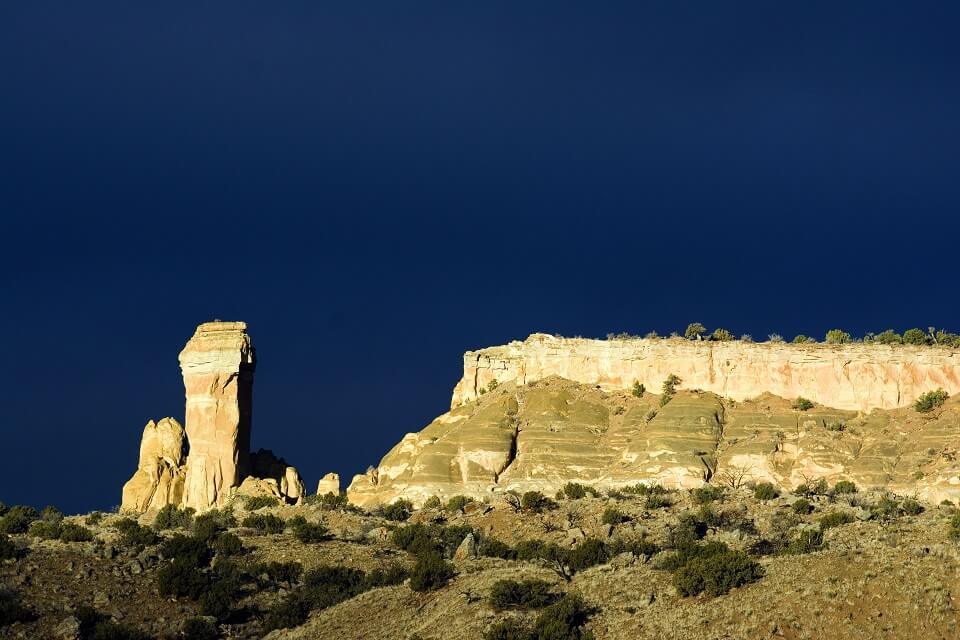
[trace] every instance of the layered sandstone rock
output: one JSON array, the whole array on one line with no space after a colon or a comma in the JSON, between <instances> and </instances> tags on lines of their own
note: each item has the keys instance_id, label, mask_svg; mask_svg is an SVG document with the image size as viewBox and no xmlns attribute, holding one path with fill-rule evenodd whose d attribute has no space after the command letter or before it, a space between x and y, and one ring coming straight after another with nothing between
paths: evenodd
<instances>
[{"instance_id":1,"label":"layered sandstone rock","mask_svg":"<svg viewBox=\"0 0 960 640\"><path fill-rule=\"evenodd\" d=\"M325 495L328 493L332 493L336 495L340 495L340 478L338 474L333 472L331 472L324 475L318 483L317 495Z\"/></svg>"},{"instance_id":2,"label":"layered sandstone rock","mask_svg":"<svg viewBox=\"0 0 960 640\"><path fill-rule=\"evenodd\" d=\"M551 495L571 480L606 489L641 483L659 483L670 488L691 488L707 483L727 484L769 481L787 489L823 477L832 483L847 478L866 488L884 488L903 493L913 493L934 501L960 496L960 399L953 399L932 414L919 414L911 408L872 411L867 414L821 406L803 412L792 408L790 400L767 393L741 403L706 391L683 388L663 407L659 395L648 393L638 398L625 391L609 392L553 376L521 387L509 381L440 417L421 431L407 434L370 472L355 477L347 492L352 503L364 505L387 503L401 497L420 504L433 494L445 499L460 493L483 499L507 491L539 490Z\"/></svg>"},{"instance_id":3,"label":"layered sandstone rock","mask_svg":"<svg viewBox=\"0 0 960 640\"><path fill-rule=\"evenodd\" d=\"M168 505L179 505L182 499L186 470L184 466L186 454L186 441L183 427L173 418L165 418L156 423L151 420L145 425L141 441L138 468L134 475L123 487L121 506L122 510L140 512L159 509Z\"/></svg>"},{"instance_id":4,"label":"layered sandstone rock","mask_svg":"<svg viewBox=\"0 0 960 640\"><path fill-rule=\"evenodd\" d=\"M186 431L190 446L183 500L184 505L200 510L222 504L228 499L231 489L239 486L249 472L249 456L251 425L253 375L255 366L254 350L244 322L209 322L200 325L179 356L186 393Z\"/></svg>"},{"instance_id":5,"label":"layered sandstone rock","mask_svg":"<svg viewBox=\"0 0 960 640\"><path fill-rule=\"evenodd\" d=\"M627 389L636 381L656 391L670 373L682 377L686 388L699 388L740 402L768 392L787 399L803 396L825 406L846 410L868 411L875 408L888 409L908 406L922 393L940 387L952 394L960 392L960 351L944 347L868 344L841 345L688 341L681 339L655 339L599 340L562 338L536 333L525 340L464 354L464 375L454 390L452 408L473 401L494 381L501 383L511 381L521 385L555 375L581 383L598 385L605 390Z\"/></svg>"}]
</instances>

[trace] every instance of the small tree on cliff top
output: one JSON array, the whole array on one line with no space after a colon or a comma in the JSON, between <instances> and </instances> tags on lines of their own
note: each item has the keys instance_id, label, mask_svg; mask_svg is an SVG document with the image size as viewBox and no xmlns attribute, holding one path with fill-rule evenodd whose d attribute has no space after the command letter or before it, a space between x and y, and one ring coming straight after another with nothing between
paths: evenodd
<instances>
[{"instance_id":1,"label":"small tree on cliff top","mask_svg":"<svg viewBox=\"0 0 960 640\"><path fill-rule=\"evenodd\" d=\"M701 339L704 333L706 333L706 329L704 325L698 322L688 324L684 335L688 339Z\"/></svg>"}]
</instances>

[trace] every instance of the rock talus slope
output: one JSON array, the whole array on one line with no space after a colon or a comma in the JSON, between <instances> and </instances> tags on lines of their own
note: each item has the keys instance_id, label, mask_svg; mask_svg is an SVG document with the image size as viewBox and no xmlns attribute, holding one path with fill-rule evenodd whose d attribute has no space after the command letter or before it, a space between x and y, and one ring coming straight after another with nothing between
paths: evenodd
<instances>
[{"instance_id":1,"label":"rock talus slope","mask_svg":"<svg viewBox=\"0 0 960 640\"><path fill-rule=\"evenodd\" d=\"M919 394L939 386L952 394L960 392L960 351L940 347L869 344L849 344L841 345L691 341L679 339L624 339L600 340L558 337L535 333L525 340L465 353L464 375L454 389L452 407L474 400L494 380L500 383L511 381L521 385L554 375L585 384L595 384L606 390L626 389L637 381L656 391L671 372L684 380L686 388L699 388L739 402L767 392L786 398L806 397L822 405L847 410L891 409L910 405Z\"/></svg>"}]
</instances>

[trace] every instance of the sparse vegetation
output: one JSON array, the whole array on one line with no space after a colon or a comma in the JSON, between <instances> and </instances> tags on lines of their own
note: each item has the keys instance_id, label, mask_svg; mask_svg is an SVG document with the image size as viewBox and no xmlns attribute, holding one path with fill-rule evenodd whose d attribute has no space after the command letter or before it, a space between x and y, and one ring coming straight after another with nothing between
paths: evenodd
<instances>
[{"instance_id":1,"label":"sparse vegetation","mask_svg":"<svg viewBox=\"0 0 960 640\"><path fill-rule=\"evenodd\" d=\"M912 328L905 331L902 338L903 344L918 345L924 345L928 343L928 334L921 329L917 328Z\"/></svg>"},{"instance_id":2,"label":"sparse vegetation","mask_svg":"<svg viewBox=\"0 0 960 640\"><path fill-rule=\"evenodd\" d=\"M604 511L601 518L601 522L606 525L615 525L620 524L629 520L628 516L614 507L607 507Z\"/></svg>"},{"instance_id":3,"label":"sparse vegetation","mask_svg":"<svg viewBox=\"0 0 960 640\"><path fill-rule=\"evenodd\" d=\"M839 329L831 329L826 333L825 340L826 344L845 344L850 342L851 338L851 334Z\"/></svg>"},{"instance_id":4,"label":"sparse vegetation","mask_svg":"<svg viewBox=\"0 0 960 640\"><path fill-rule=\"evenodd\" d=\"M27 607L22 604L19 595L14 592L0 586L0 628L19 622L26 622L32 619L33 615L32 611Z\"/></svg>"},{"instance_id":5,"label":"sparse vegetation","mask_svg":"<svg viewBox=\"0 0 960 640\"><path fill-rule=\"evenodd\" d=\"M691 491L691 495L695 503L701 505L709 504L722 499L723 497L723 492L722 488L715 485L703 485L703 486L696 488Z\"/></svg>"},{"instance_id":6,"label":"sparse vegetation","mask_svg":"<svg viewBox=\"0 0 960 640\"><path fill-rule=\"evenodd\" d=\"M512 580L499 580L493 584L490 594L490 602L495 610L500 611L511 609L530 610L544 607L555 601L558 597L552 590L552 585L542 580L533 579L520 581Z\"/></svg>"},{"instance_id":7,"label":"sparse vegetation","mask_svg":"<svg viewBox=\"0 0 960 640\"><path fill-rule=\"evenodd\" d=\"M307 544L314 544L329 540L333 538L327 527L321 523L313 523L304 521L297 523L293 530L294 536L301 542Z\"/></svg>"},{"instance_id":8,"label":"sparse vegetation","mask_svg":"<svg viewBox=\"0 0 960 640\"><path fill-rule=\"evenodd\" d=\"M676 388L682 381L679 377L670 373L663 383L662 388L662 394L660 400L660 407L664 406L671 401L675 394Z\"/></svg>"},{"instance_id":9,"label":"sparse vegetation","mask_svg":"<svg viewBox=\"0 0 960 640\"><path fill-rule=\"evenodd\" d=\"M39 519L39 515L35 508L23 505L15 505L8 508L0 520L0 533L11 534L26 533L31 523Z\"/></svg>"},{"instance_id":10,"label":"sparse vegetation","mask_svg":"<svg viewBox=\"0 0 960 640\"><path fill-rule=\"evenodd\" d=\"M930 412L942 406L948 398L948 393L941 388L936 390L927 392L921 395L915 402L914 407L917 412L924 413Z\"/></svg>"},{"instance_id":11,"label":"sparse vegetation","mask_svg":"<svg viewBox=\"0 0 960 640\"><path fill-rule=\"evenodd\" d=\"M849 512L833 511L824 515L818 520L822 531L823 530L845 524L855 521L853 517Z\"/></svg>"},{"instance_id":12,"label":"sparse vegetation","mask_svg":"<svg viewBox=\"0 0 960 640\"><path fill-rule=\"evenodd\" d=\"M383 508L383 515L386 519L399 522L406 521L413 511L413 505L411 501L406 499L401 498Z\"/></svg>"},{"instance_id":13,"label":"sparse vegetation","mask_svg":"<svg viewBox=\"0 0 960 640\"><path fill-rule=\"evenodd\" d=\"M526 512L539 513L557 508L557 503L538 491L529 491L524 493L520 501L521 509Z\"/></svg>"},{"instance_id":14,"label":"sparse vegetation","mask_svg":"<svg viewBox=\"0 0 960 640\"><path fill-rule=\"evenodd\" d=\"M815 406L813 402L805 398L801 397L797 397L791 404L791 408L800 411L807 411Z\"/></svg>"},{"instance_id":15,"label":"sparse vegetation","mask_svg":"<svg viewBox=\"0 0 960 640\"><path fill-rule=\"evenodd\" d=\"M410 574L410 587L415 591L422 592L435 590L441 588L453 577L455 573L452 565L444 560L440 554L435 552L425 552L418 555L416 563Z\"/></svg>"},{"instance_id":16,"label":"sparse vegetation","mask_svg":"<svg viewBox=\"0 0 960 640\"><path fill-rule=\"evenodd\" d=\"M244 503L244 508L248 511L254 511L265 508L274 507L279 504L278 500L276 497L268 495L260 495L258 496L251 496L247 497Z\"/></svg>"},{"instance_id":17,"label":"sparse vegetation","mask_svg":"<svg viewBox=\"0 0 960 640\"><path fill-rule=\"evenodd\" d=\"M798 555L820 551L823 547L823 532L819 529L801 529L797 534L786 546L783 551L786 555Z\"/></svg>"},{"instance_id":18,"label":"sparse vegetation","mask_svg":"<svg viewBox=\"0 0 960 640\"><path fill-rule=\"evenodd\" d=\"M799 334L793 338L792 343L795 344L801 344L808 343L812 341L807 335Z\"/></svg>"},{"instance_id":19,"label":"sparse vegetation","mask_svg":"<svg viewBox=\"0 0 960 640\"><path fill-rule=\"evenodd\" d=\"M170 529L186 529L191 527L195 510L189 507L181 509L174 505L167 505L160 510L157 514L154 521L154 528L160 531Z\"/></svg>"},{"instance_id":20,"label":"sparse vegetation","mask_svg":"<svg viewBox=\"0 0 960 640\"><path fill-rule=\"evenodd\" d=\"M791 506L792 511L796 514L801 515L807 515L812 512L814 508L810 501L805 498L796 499Z\"/></svg>"},{"instance_id":21,"label":"sparse vegetation","mask_svg":"<svg viewBox=\"0 0 960 640\"><path fill-rule=\"evenodd\" d=\"M638 382L639 381L634 381L631 391L633 396L639 398L643 396L646 390L644 385Z\"/></svg>"},{"instance_id":22,"label":"sparse vegetation","mask_svg":"<svg viewBox=\"0 0 960 640\"><path fill-rule=\"evenodd\" d=\"M250 514L243 519L242 526L253 529L262 534L278 534L283 532L285 528L285 523L283 519L271 514Z\"/></svg>"},{"instance_id":23,"label":"sparse vegetation","mask_svg":"<svg viewBox=\"0 0 960 640\"><path fill-rule=\"evenodd\" d=\"M684 337L691 340L700 340L706 332L705 326L698 322L688 324L684 334Z\"/></svg>"},{"instance_id":24,"label":"sparse vegetation","mask_svg":"<svg viewBox=\"0 0 960 640\"><path fill-rule=\"evenodd\" d=\"M770 482L762 482L755 485L753 494L755 499L765 501L773 499L778 496L778 491Z\"/></svg>"},{"instance_id":25,"label":"sparse vegetation","mask_svg":"<svg viewBox=\"0 0 960 640\"><path fill-rule=\"evenodd\" d=\"M142 526L131 518L123 518L114 523L114 527L120 535L119 541L122 546L133 549L139 552L145 547L154 545L160 542L161 538L151 528Z\"/></svg>"},{"instance_id":26,"label":"sparse vegetation","mask_svg":"<svg viewBox=\"0 0 960 640\"><path fill-rule=\"evenodd\" d=\"M579 595L568 594L555 603L545 608L531 625L517 619L509 618L493 624L484 634L484 640L594 640L594 634L582 628L592 615L596 613L596 609L589 607Z\"/></svg>"},{"instance_id":27,"label":"sparse vegetation","mask_svg":"<svg viewBox=\"0 0 960 640\"><path fill-rule=\"evenodd\" d=\"M857 487L854 482L847 480L841 480L836 483L833 488L833 493L838 495L853 494L857 492Z\"/></svg>"},{"instance_id":28,"label":"sparse vegetation","mask_svg":"<svg viewBox=\"0 0 960 640\"><path fill-rule=\"evenodd\" d=\"M16 546L7 534L0 533L0 561L16 559L17 555L17 550Z\"/></svg>"},{"instance_id":29,"label":"sparse vegetation","mask_svg":"<svg viewBox=\"0 0 960 640\"><path fill-rule=\"evenodd\" d=\"M596 490L589 486L574 482L567 482L564 486L558 493L558 498L575 499L581 499L589 496L594 497L598 496Z\"/></svg>"},{"instance_id":30,"label":"sparse vegetation","mask_svg":"<svg viewBox=\"0 0 960 640\"><path fill-rule=\"evenodd\" d=\"M692 543L684 544L664 562L663 567L674 572L674 585L680 595L691 596L704 592L710 596L722 595L737 587L759 580L764 574L762 567L743 552L731 550L724 543L710 542L701 544Z\"/></svg>"},{"instance_id":31,"label":"sparse vegetation","mask_svg":"<svg viewBox=\"0 0 960 640\"><path fill-rule=\"evenodd\" d=\"M729 331L725 329L721 328L716 328L712 333L710 337L711 341L731 341L735 340L735 336Z\"/></svg>"},{"instance_id":32,"label":"sparse vegetation","mask_svg":"<svg viewBox=\"0 0 960 640\"><path fill-rule=\"evenodd\" d=\"M458 495L450 498L446 505L446 511L453 513L458 512L463 512L468 505L474 502L473 498L462 495Z\"/></svg>"}]
</instances>

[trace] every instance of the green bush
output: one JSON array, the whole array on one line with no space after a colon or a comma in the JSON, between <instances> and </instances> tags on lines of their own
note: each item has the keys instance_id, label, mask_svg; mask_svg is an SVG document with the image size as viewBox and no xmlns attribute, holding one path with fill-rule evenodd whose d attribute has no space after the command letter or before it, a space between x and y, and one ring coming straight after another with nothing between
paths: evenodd
<instances>
[{"instance_id":1,"label":"green bush","mask_svg":"<svg viewBox=\"0 0 960 640\"><path fill-rule=\"evenodd\" d=\"M31 523L38 519L39 515L35 508L24 505L16 505L7 509L4 515L0 520L0 533L13 534L17 534L26 533Z\"/></svg>"},{"instance_id":2,"label":"green bush","mask_svg":"<svg viewBox=\"0 0 960 640\"><path fill-rule=\"evenodd\" d=\"M706 332L705 326L700 323L697 322L688 324L684 334L684 337L688 339L700 339Z\"/></svg>"},{"instance_id":3,"label":"green bush","mask_svg":"<svg viewBox=\"0 0 960 640\"><path fill-rule=\"evenodd\" d=\"M157 584L160 595L165 596L186 597L197 600L209 586L209 580L204 572L194 565L182 560L175 560L165 564L158 569L156 574Z\"/></svg>"},{"instance_id":4,"label":"green bush","mask_svg":"<svg viewBox=\"0 0 960 640\"><path fill-rule=\"evenodd\" d=\"M310 505L315 505L320 506L322 510L348 510L352 509L346 494L329 492L322 495L316 495L308 496L305 500L305 504Z\"/></svg>"},{"instance_id":5,"label":"green bush","mask_svg":"<svg viewBox=\"0 0 960 640\"><path fill-rule=\"evenodd\" d=\"M210 541L220 533L228 529L236 526L237 522L231 510L218 510L214 509L200 515L195 516L193 520L193 532L196 537L203 540Z\"/></svg>"},{"instance_id":6,"label":"green bush","mask_svg":"<svg viewBox=\"0 0 960 640\"><path fill-rule=\"evenodd\" d=\"M32 537L48 540L58 540L61 532L61 525L56 522L52 522L41 520L36 520L29 525L28 534Z\"/></svg>"},{"instance_id":7,"label":"green bush","mask_svg":"<svg viewBox=\"0 0 960 640\"><path fill-rule=\"evenodd\" d=\"M763 482L757 484L754 488L753 494L755 499L765 501L773 499L778 496L778 491L770 482Z\"/></svg>"},{"instance_id":8,"label":"green bush","mask_svg":"<svg viewBox=\"0 0 960 640\"><path fill-rule=\"evenodd\" d=\"M65 516L62 511L56 507L51 505L48 505L41 510L40 514L40 519L46 522L57 523L61 523Z\"/></svg>"},{"instance_id":9,"label":"green bush","mask_svg":"<svg viewBox=\"0 0 960 640\"><path fill-rule=\"evenodd\" d=\"M423 592L435 590L445 586L454 575L454 566L443 560L439 553L433 552L427 552L419 555L415 565L410 573L410 586L414 591Z\"/></svg>"},{"instance_id":10,"label":"green bush","mask_svg":"<svg viewBox=\"0 0 960 640\"><path fill-rule=\"evenodd\" d=\"M119 520L113 525L120 535L119 542L121 546L141 551L144 547L154 545L160 542L161 538L151 528L142 526L131 518L124 518Z\"/></svg>"},{"instance_id":11,"label":"green bush","mask_svg":"<svg viewBox=\"0 0 960 640\"><path fill-rule=\"evenodd\" d=\"M633 396L639 398L643 396L646 390L644 385L638 381L634 381L631 392Z\"/></svg>"},{"instance_id":12,"label":"green bush","mask_svg":"<svg viewBox=\"0 0 960 640\"><path fill-rule=\"evenodd\" d=\"M567 482L563 487L558 494L558 497L563 497L567 499L581 499L589 496L594 497L598 496L596 490L589 486L574 482Z\"/></svg>"},{"instance_id":13,"label":"green bush","mask_svg":"<svg viewBox=\"0 0 960 640\"><path fill-rule=\"evenodd\" d=\"M73 523L64 523L61 528L59 539L63 542L88 542L94 539L93 533L86 527Z\"/></svg>"},{"instance_id":14,"label":"green bush","mask_svg":"<svg viewBox=\"0 0 960 640\"><path fill-rule=\"evenodd\" d=\"M904 332L902 340L905 344L918 345L923 345L928 343L928 334L921 329L915 327Z\"/></svg>"},{"instance_id":15,"label":"green bush","mask_svg":"<svg viewBox=\"0 0 960 640\"><path fill-rule=\"evenodd\" d=\"M606 525L615 525L620 524L629 520L629 517L619 510L613 507L607 507L602 515L601 522Z\"/></svg>"},{"instance_id":16,"label":"green bush","mask_svg":"<svg viewBox=\"0 0 960 640\"><path fill-rule=\"evenodd\" d=\"M924 508L916 499L908 497L904 499L900 506L901 511L906 515L915 516L923 512Z\"/></svg>"},{"instance_id":17,"label":"green bush","mask_svg":"<svg viewBox=\"0 0 960 640\"><path fill-rule=\"evenodd\" d=\"M711 597L727 593L732 589L756 581L764 575L762 567L744 553L739 551L723 550L714 553L693 558L677 569L674 574L674 585L682 596L692 596L704 592Z\"/></svg>"},{"instance_id":18,"label":"green bush","mask_svg":"<svg viewBox=\"0 0 960 640\"><path fill-rule=\"evenodd\" d=\"M423 506L424 509L439 509L442 507L442 503L439 497L434 495L429 497L424 503Z\"/></svg>"},{"instance_id":19,"label":"green bush","mask_svg":"<svg viewBox=\"0 0 960 640\"><path fill-rule=\"evenodd\" d=\"M551 584L542 580L532 579L519 581L511 580L499 580L493 584L490 594L490 602L495 610L500 611L511 609L518 609L525 610L545 607L555 601L558 597L552 591Z\"/></svg>"},{"instance_id":20,"label":"green bush","mask_svg":"<svg viewBox=\"0 0 960 640\"><path fill-rule=\"evenodd\" d=\"M459 512L463 512L467 505L474 502L473 498L462 495L458 495L450 498L446 505L446 511L452 513Z\"/></svg>"},{"instance_id":21,"label":"green bush","mask_svg":"<svg viewBox=\"0 0 960 640\"><path fill-rule=\"evenodd\" d=\"M836 483L833 488L833 494L852 494L857 492L857 487L854 482L847 480L841 480Z\"/></svg>"},{"instance_id":22,"label":"green bush","mask_svg":"<svg viewBox=\"0 0 960 640\"><path fill-rule=\"evenodd\" d=\"M711 341L732 341L736 338L731 332L725 329L721 328L716 328L712 333L710 337Z\"/></svg>"},{"instance_id":23,"label":"green bush","mask_svg":"<svg viewBox=\"0 0 960 640\"><path fill-rule=\"evenodd\" d=\"M183 624L183 638L186 640L217 640L220 636L217 626L212 622L203 618L190 618Z\"/></svg>"},{"instance_id":24,"label":"green bush","mask_svg":"<svg viewBox=\"0 0 960 640\"><path fill-rule=\"evenodd\" d=\"M411 501L406 499L401 498L383 508L383 515L386 519L399 522L406 521L413 511L413 505Z\"/></svg>"},{"instance_id":25,"label":"green bush","mask_svg":"<svg viewBox=\"0 0 960 640\"><path fill-rule=\"evenodd\" d=\"M606 546L601 540L593 538L586 538L575 547L566 553L566 563L572 572L578 572L597 565L606 563L610 558L610 553Z\"/></svg>"},{"instance_id":26,"label":"green bush","mask_svg":"<svg viewBox=\"0 0 960 640\"><path fill-rule=\"evenodd\" d=\"M891 329L888 329L876 335L875 341L882 344L901 344L903 340L902 336Z\"/></svg>"},{"instance_id":27,"label":"green bush","mask_svg":"<svg viewBox=\"0 0 960 640\"><path fill-rule=\"evenodd\" d=\"M948 526L948 537L952 540L956 541L960 540L960 512L956 512L952 517Z\"/></svg>"},{"instance_id":28,"label":"green bush","mask_svg":"<svg viewBox=\"0 0 960 640\"><path fill-rule=\"evenodd\" d=\"M104 517L102 513L98 511L92 511L85 519L85 524L88 526L96 526L100 524Z\"/></svg>"},{"instance_id":29,"label":"green bush","mask_svg":"<svg viewBox=\"0 0 960 640\"><path fill-rule=\"evenodd\" d=\"M807 335L799 334L793 338L792 343L797 344L802 344L807 343L812 341Z\"/></svg>"},{"instance_id":30,"label":"green bush","mask_svg":"<svg viewBox=\"0 0 960 640\"><path fill-rule=\"evenodd\" d=\"M478 554L483 557L492 557L509 560L516 559L517 555L516 551L508 545L493 536L486 536L478 546Z\"/></svg>"},{"instance_id":31,"label":"green bush","mask_svg":"<svg viewBox=\"0 0 960 640\"><path fill-rule=\"evenodd\" d=\"M808 497L818 495L828 495L829 489L826 479L821 477L815 481L808 483L803 483L797 486L793 493L797 495Z\"/></svg>"},{"instance_id":32,"label":"green bush","mask_svg":"<svg viewBox=\"0 0 960 640\"><path fill-rule=\"evenodd\" d=\"M841 432L845 430L846 426L844 422L840 421L832 421L824 426L828 431L835 432Z\"/></svg>"},{"instance_id":33,"label":"green bush","mask_svg":"<svg viewBox=\"0 0 960 640\"><path fill-rule=\"evenodd\" d=\"M243 550L242 540L235 534L228 532L222 532L214 538L210 545L212 549L217 555L224 556L232 556L241 554Z\"/></svg>"},{"instance_id":34,"label":"green bush","mask_svg":"<svg viewBox=\"0 0 960 640\"><path fill-rule=\"evenodd\" d=\"M798 555L818 551L823 547L823 534L821 530L815 529L802 529L783 549L784 553L791 555Z\"/></svg>"},{"instance_id":35,"label":"green bush","mask_svg":"<svg viewBox=\"0 0 960 640\"><path fill-rule=\"evenodd\" d=\"M949 397L947 393L941 387L936 390L924 393L918 398L914 405L915 411L922 413L927 413L942 406Z\"/></svg>"},{"instance_id":36,"label":"green bush","mask_svg":"<svg viewBox=\"0 0 960 640\"><path fill-rule=\"evenodd\" d=\"M278 534L283 532L285 528L285 523L283 519L271 514L250 514L243 519L242 526L253 529L262 534Z\"/></svg>"},{"instance_id":37,"label":"green bush","mask_svg":"<svg viewBox=\"0 0 960 640\"><path fill-rule=\"evenodd\" d=\"M854 518L850 513L838 511L833 511L822 516L819 520L821 530L825 530L829 528L853 522Z\"/></svg>"},{"instance_id":38,"label":"green bush","mask_svg":"<svg viewBox=\"0 0 960 640\"><path fill-rule=\"evenodd\" d=\"M74 612L74 616L79 620L79 637L83 640L149 640L150 636L132 627L114 622L107 616L86 605L80 605Z\"/></svg>"},{"instance_id":39,"label":"green bush","mask_svg":"<svg viewBox=\"0 0 960 640\"><path fill-rule=\"evenodd\" d=\"M515 545L514 549L516 560L527 561L535 560L543 557L545 548L547 545L544 541L537 539L522 540Z\"/></svg>"},{"instance_id":40,"label":"green bush","mask_svg":"<svg viewBox=\"0 0 960 640\"><path fill-rule=\"evenodd\" d=\"M791 408L801 411L806 411L813 408L815 406L813 402L805 398L801 397L797 397L791 404Z\"/></svg>"},{"instance_id":41,"label":"green bush","mask_svg":"<svg viewBox=\"0 0 960 640\"><path fill-rule=\"evenodd\" d=\"M186 536L182 534L176 534L165 541L159 546L159 552L162 557L175 561L179 561L191 566L208 566L214 554L204 540L191 536Z\"/></svg>"},{"instance_id":42,"label":"green bush","mask_svg":"<svg viewBox=\"0 0 960 640\"><path fill-rule=\"evenodd\" d=\"M305 522L297 525L294 529L294 535L301 543L313 544L323 542L331 539L332 537L327 527L320 523L313 523Z\"/></svg>"},{"instance_id":43,"label":"green bush","mask_svg":"<svg viewBox=\"0 0 960 640\"><path fill-rule=\"evenodd\" d=\"M596 610L587 606L579 595L568 594L542 611L531 626L518 619L509 618L495 623L484 633L483 640L595 640L592 632L582 629L584 625Z\"/></svg>"},{"instance_id":44,"label":"green bush","mask_svg":"<svg viewBox=\"0 0 960 640\"><path fill-rule=\"evenodd\" d=\"M724 493L721 487L714 485L703 485L703 486L696 488L691 491L691 495L695 503L701 505L709 504L715 501L722 500Z\"/></svg>"},{"instance_id":45,"label":"green bush","mask_svg":"<svg viewBox=\"0 0 960 640\"><path fill-rule=\"evenodd\" d=\"M659 546L642 538L638 540L630 540L622 538L614 538L607 546L608 552L610 557L629 552L637 556L642 556L651 557L662 550Z\"/></svg>"},{"instance_id":46,"label":"green bush","mask_svg":"<svg viewBox=\"0 0 960 640\"><path fill-rule=\"evenodd\" d=\"M896 499L888 495L884 495L872 506L871 511L872 518L883 520L891 520L897 518L901 513L899 504Z\"/></svg>"},{"instance_id":47,"label":"green bush","mask_svg":"<svg viewBox=\"0 0 960 640\"><path fill-rule=\"evenodd\" d=\"M831 329L826 333L825 342L829 344L845 344L850 342L851 338L850 334L839 329Z\"/></svg>"},{"instance_id":48,"label":"green bush","mask_svg":"<svg viewBox=\"0 0 960 640\"><path fill-rule=\"evenodd\" d=\"M21 603L19 595L0 586L0 630L5 626L20 622L28 622L34 619L34 615L32 611Z\"/></svg>"},{"instance_id":49,"label":"green bush","mask_svg":"<svg viewBox=\"0 0 960 640\"><path fill-rule=\"evenodd\" d=\"M708 530L708 524L696 515L691 513L684 513L678 518L678 522L674 525L668 527L666 543L669 548L683 548L690 545L703 538L706 534Z\"/></svg>"},{"instance_id":50,"label":"green bush","mask_svg":"<svg viewBox=\"0 0 960 640\"><path fill-rule=\"evenodd\" d=\"M174 505L167 505L160 510L157 514L154 521L154 528L159 531L177 528L184 529L192 527L195 510L189 507L181 509Z\"/></svg>"},{"instance_id":51,"label":"green bush","mask_svg":"<svg viewBox=\"0 0 960 640\"><path fill-rule=\"evenodd\" d=\"M557 503L538 491L526 491L521 498L521 508L525 511L539 513L557 508Z\"/></svg>"},{"instance_id":52,"label":"green bush","mask_svg":"<svg viewBox=\"0 0 960 640\"><path fill-rule=\"evenodd\" d=\"M794 513L800 515L806 515L812 512L814 508L810 501L805 498L799 498L794 501L791 507Z\"/></svg>"},{"instance_id":53,"label":"green bush","mask_svg":"<svg viewBox=\"0 0 960 640\"><path fill-rule=\"evenodd\" d=\"M675 394L676 388L682 381L679 377L671 373L664 381L662 387L662 394L659 403L661 407L670 402Z\"/></svg>"},{"instance_id":54,"label":"green bush","mask_svg":"<svg viewBox=\"0 0 960 640\"><path fill-rule=\"evenodd\" d=\"M250 496L246 498L244 505L247 511L255 511L263 508L276 507L279 503L277 498L273 496L262 495L260 496Z\"/></svg>"},{"instance_id":55,"label":"green bush","mask_svg":"<svg viewBox=\"0 0 960 640\"><path fill-rule=\"evenodd\" d=\"M16 546L7 534L0 533L0 561L4 560L15 559L17 558L17 550Z\"/></svg>"}]
</instances>

